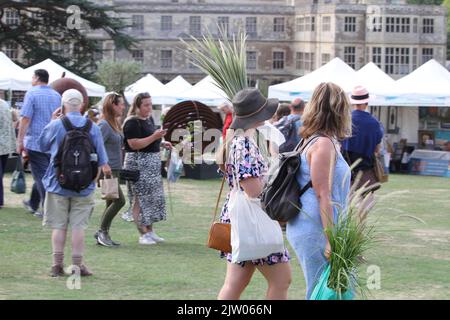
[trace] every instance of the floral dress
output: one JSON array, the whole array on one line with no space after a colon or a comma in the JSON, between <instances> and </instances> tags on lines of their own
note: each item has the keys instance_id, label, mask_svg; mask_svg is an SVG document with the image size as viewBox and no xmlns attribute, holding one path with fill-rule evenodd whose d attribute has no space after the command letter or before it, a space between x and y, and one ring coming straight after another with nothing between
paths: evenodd
<instances>
[{"instance_id":1,"label":"floral dress","mask_svg":"<svg viewBox=\"0 0 450 320\"><path fill-rule=\"evenodd\" d=\"M238 177L239 181L253 177L258 177L263 178L263 176L268 170L266 163L255 143L249 137L241 136L237 136L233 138L230 146L230 150L226 165L226 178L231 191L234 187L233 175ZM278 263L288 262L291 259L286 248L283 252L271 254L267 257L250 261L253 265L272 265ZM222 209L220 219L222 223L231 223L228 206L230 194L229 192ZM221 252L221 257L226 259L230 262L232 261L232 257L231 253ZM238 263L241 267L245 266L246 261Z\"/></svg>"}]
</instances>

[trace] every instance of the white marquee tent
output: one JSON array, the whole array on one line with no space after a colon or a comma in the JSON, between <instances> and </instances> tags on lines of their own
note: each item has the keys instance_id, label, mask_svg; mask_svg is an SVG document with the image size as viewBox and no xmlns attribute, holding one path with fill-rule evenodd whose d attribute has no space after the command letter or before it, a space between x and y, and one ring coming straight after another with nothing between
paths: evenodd
<instances>
[{"instance_id":1,"label":"white marquee tent","mask_svg":"<svg viewBox=\"0 0 450 320\"><path fill-rule=\"evenodd\" d=\"M192 88L193 86L181 76L180 75L178 76L166 84L165 85L165 86L168 91L172 91L175 93L181 93L186 91Z\"/></svg>"},{"instance_id":2,"label":"white marquee tent","mask_svg":"<svg viewBox=\"0 0 450 320\"><path fill-rule=\"evenodd\" d=\"M322 82L332 82L342 87L346 92L350 93L353 88L356 84L356 72L349 66L339 58L334 58L330 62L310 73L306 75L287 82L271 86L269 86L269 98L277 98L283 101L290 101L298 97L306 101L310 99L315 88Z\"/></svg>"},{"instance_id":3,"label":"white marquee tent","mask_svg":"<svg viewBox=\"0 0 450 320\"><path fill-rule=\"evenodd\" d=\"M217 106L223 103L228 101L225 93L220 89L216 85L214 80L209 76L208 75L190 89L183 93L182 93L177 96L177 102L189 100L198 101L206 105L211 106Z\"/></svg>"},{"instance_id":4,"label":"white marquee tent","mask_svg":"<svg viewBox=\"0 0 450 320\"><path fill-rule=\"evenodd\" d=\"M5 90L28 90L31 86L31 76L29 77L20 66L16 65L11 59L2 52L0 52L0 89Z\"/></svg>"},{"instance_id":5,"label":"white marquee tent","mask_svg":"<svg viewBox=\"0 0 450 320\"><path fill-rule=\"evenodd\" d=\"M36 69L44 69L48 71L50 77L49 79L49 83L61 78L62 74L65 73L65 77L73 79L81 83L85 88L87 92L88 96L95 97L102 97L105 92L105 87L83 78L69 71L63 67L59 65L50 59L47 59L35 65L29 67L24 70L30 80L30 87L31 85L31 78L33 74Z\"/></svg>"},{"instance_id":6,"label":"white marquee tent","mask_svg":"<svg viewBox=\"0 0 450 320\"><path fill-rule=\"evenodd\" d=\"M138 80L134 83L130 85L126 88L124 93L126 98L129 103L132 103L135 96L140 93L147 92L151 95L153 104L165 104L166 89L164 85L156 78L151 74L147 74L147 75Z\"/></svg>"},{"instance_id":7,"label":"white marquee tent","mask_svg":"<svg viewBox=\"0 0 450 320\"><path fill-rule=\"evenodd\" d=\"M192 89L193 86L181 76L180 75L175 78L166 84L165 85L166 103L164 104L172 105L178 103L177 97L181 94L188 91L188 90Z\"/></svg>"},{"instance_id":8,"label":"white marquee tent","mask_svg":"<svg viewBox=\"0 0 450 320\"><path fill-rule=\"evenodd\" d=\"M386 105L386 96L389 96L392 92L393 88L395 84L395 80L393 79L372 62L370 62L362 68L356 72L357 77L356 83L365 86L369 92L370 97L369 101L369 105L374 105L378 106L382 105Z\"/></svg>"},{"instance_id":9,"label":"white marquee tent","mask_svg":"<svg viewBox=\"0 0 450 320\"><path fill-rule=\"evenodd\" d=\"M433 58L408 75L396 81L392 91L392 95L388 99L387 103L390 105L403 106L434 106L441 107L450 106L450 72Z\"/></svg>"}]
</instances>

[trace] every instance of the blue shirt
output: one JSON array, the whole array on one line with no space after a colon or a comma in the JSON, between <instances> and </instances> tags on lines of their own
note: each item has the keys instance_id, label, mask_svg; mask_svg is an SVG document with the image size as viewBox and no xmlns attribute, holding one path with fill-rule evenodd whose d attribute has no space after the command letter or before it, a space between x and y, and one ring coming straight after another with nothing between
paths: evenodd
<instances>
[{"instance_id":1,"label":"blue shirt","mask_svg":"<svg viewBox=\"0 0 450 320\"><path fill-rule=\"evenodd\" d=\"M66 197L84 197L90 195L95 189L95 182L93 181L89 187L81 191L80 193L62 188L56 178L56 170L54 166L54 160L60 144L65 137L66 131L61 120L57 119L50 122L43 130L39 140L40 149L44 152L51 153L51 157L50 164L42 180L44 187L47 192L54 193ZM93 124L90 133L92 140L98 156L98 163L99 167L108 163L108 159L106 153L102 136L100 129L97 125ZM75 112L71 112L66 114L74 127L83 127L87 120L79 113Z\"/></svg>"},{"instance_id":2,"label":"blue shirt","mask_svg":"<svg viewBox=\"0 0 450 320\"><path fill-rule=\"evenodd\" d=\"M295 129L298 134L300 129L303 124L301 120L301 116L299 115L293 115L291 114L287 116L288 121L289 120L293 120L298 118L299 119L295 121L294 126L295 124ZM300 136L299 134L299 138L298 143L300 140Z\"/></svg>"},{"instance_id":3,"label":"blue shirt","mask_svg":"<svg viewBox=\"0 0 450 320\"><path fill-rule=\"evenodd\" d=\"M344 150L360 154L368 158L372 158L376 147L381 141L383 134L379 123L372 115L367 112L359 110L354 110L352 113L352 129L353 133L351 138L344 140L342 146Z\"/></svg>"},{"instance_id":4,"label":"blue shirt","mask_svg":"<svg viewBox=\"0 0 450 320\"><path fill-rule=\"evenodd\" d=\"M38 139L43 129L51 120L52 114L57 108L61 106L61 95L49 86L34 86L25 94L24 103L20 114L22 117L26 117L30 119L30 124L24 138L24 147L29 150L43 152L39 146Z\"/></svg>"}]
</instances>

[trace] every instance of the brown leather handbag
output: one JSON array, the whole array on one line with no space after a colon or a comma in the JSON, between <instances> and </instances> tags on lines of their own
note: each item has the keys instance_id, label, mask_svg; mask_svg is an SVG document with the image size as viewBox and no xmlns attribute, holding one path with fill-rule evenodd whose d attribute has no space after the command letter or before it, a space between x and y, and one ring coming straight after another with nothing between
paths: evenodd
<instances>
[{"instance_id":1,"label":"brown leather handbag","mask_svg":"<svg viewBox=\"0 0 450 320\"><path fill-rule=\"evenodd\" d=\"M212 224L209 231L207 245L210 248L225 252L226 253L231 253L232 250L231 245L231 224L227 223L216 222L217 212L225 181L225 177L224 176L222 183L219 195L217 201Z\"/></svg>"},{"instance_id":2,"label":"brown leather handbag","mask_svg":"<svg viewBox=\"0 0 450 320\"><path fill-rule=\"evenodd\" d=\"M374 173L379 183L383 183L388 182L388 174L387 176L384 172L384 166L382 162L382 159L376 155L374 155Z\"/></svg>"}]
</instances>

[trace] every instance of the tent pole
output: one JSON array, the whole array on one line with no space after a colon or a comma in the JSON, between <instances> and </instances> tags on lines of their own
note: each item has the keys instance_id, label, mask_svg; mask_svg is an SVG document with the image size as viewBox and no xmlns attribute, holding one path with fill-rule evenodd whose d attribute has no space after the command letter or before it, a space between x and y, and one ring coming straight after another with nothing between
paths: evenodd
<instances>
[{"instance_id":1,"label":"tent pole","mask_svg":"<svg viewBox=\"0 0 450 320\"><path fill-rule=\"evenodd\" d=\"M8 91L8 101L10 102L10 106L12 109L12 90L11 87Z\"/></svg>"}]
</instances>

